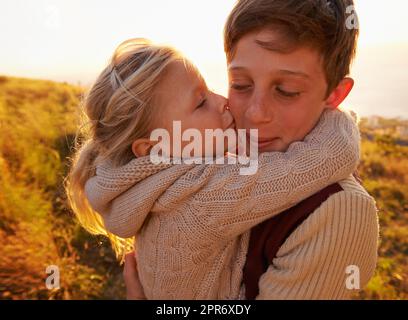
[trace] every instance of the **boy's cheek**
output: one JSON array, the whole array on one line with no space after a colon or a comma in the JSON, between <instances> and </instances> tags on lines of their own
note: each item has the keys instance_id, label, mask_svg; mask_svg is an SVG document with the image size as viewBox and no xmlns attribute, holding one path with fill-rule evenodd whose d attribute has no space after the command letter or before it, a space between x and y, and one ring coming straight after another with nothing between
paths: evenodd
<instances>
[{"instance_id":1,"label":"boy's cheek","mask_svg":"<svg viewBox=\"0 0 408 320\"><path fill-rule=\"evenodd\" d=\"M240 98L233 94L229 94L229 103L230 111L234 119L237 124L241 123L241 121L245 112L246 106L247 108L247 103L244 99Z\"/></svg>"}]
</instances>

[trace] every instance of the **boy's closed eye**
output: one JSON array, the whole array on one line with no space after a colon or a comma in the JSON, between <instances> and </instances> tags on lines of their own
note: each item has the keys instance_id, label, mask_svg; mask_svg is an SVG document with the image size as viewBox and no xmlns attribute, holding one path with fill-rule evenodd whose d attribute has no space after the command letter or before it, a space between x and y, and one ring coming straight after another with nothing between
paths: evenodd
<instances>
[{"instance_id":1,"label":"boy's closed eye","mask_svg":"<svg viewBox=\"0 0 408 320\"><path fill-rule=\"evenodd\" d=\"M275 87L276 92L284 97L291 98L293 98L298 96L302 93L299 91L291 91L278 86ZM250 85L243 85L231 83L230 88L236 91L240 92L244 92L250 90L252 86Z\"/></svg>"}]
</instances>

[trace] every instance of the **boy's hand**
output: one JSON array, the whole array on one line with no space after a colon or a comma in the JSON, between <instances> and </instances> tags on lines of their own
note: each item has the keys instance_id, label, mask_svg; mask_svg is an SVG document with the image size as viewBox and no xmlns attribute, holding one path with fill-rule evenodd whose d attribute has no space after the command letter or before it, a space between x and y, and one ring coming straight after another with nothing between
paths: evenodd
<instances>
[{"instance_id":1,"label":"boy's hand","mask_svg":"<svg viewBox=\"0 0 408 320\"><path fill-rule=\"evenodd\" d=\"M125 255L125 260L123 274L124 279L126 288L126 296L127 300L146 300L143 288L140 282L137 269L137 263L134 250L133 251Z\"/></svg>"}]
</instances>

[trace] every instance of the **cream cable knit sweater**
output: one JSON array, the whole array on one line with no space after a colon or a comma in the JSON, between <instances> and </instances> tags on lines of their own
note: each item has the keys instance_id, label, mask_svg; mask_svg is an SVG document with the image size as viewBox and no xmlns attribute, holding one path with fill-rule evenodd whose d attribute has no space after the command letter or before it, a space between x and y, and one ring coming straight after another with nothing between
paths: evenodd
<instances>
[{"instance_id":1,"label":"cream cable knit sweater","mask_svg":"<svg viewBox=\"0 0 408 320\"><path fill-rule=\"evenodd\" d=\"M359 159L359 131L354 121L348 114L337 111L325 111L315 129L301 142L293 143L285 153L264 153L259 156L259 167L257 173L251 176L240 176L239 171L240 165L178 165L152 164L148 157L138 158L119 168L115 168L108 162L99 165L95 176L88 180L85 189L90 205L102 215L107 229L123 238L137 235L136 248L139 260L138 271L147 299L235 299L239 297L243 267L248 246L249 230L255 225L283 211L328 185L347 177L355 170Z\"/></svg>"}]
</instances>

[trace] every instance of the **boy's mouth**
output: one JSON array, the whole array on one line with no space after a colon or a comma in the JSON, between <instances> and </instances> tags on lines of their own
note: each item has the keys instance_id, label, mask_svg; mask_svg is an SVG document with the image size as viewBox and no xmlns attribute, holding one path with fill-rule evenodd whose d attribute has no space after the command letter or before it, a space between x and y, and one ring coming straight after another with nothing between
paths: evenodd
<instances>
[{"instance_id":1,"label":"boy's mouth","mask_svg":"<svg viewBox=\"0 0 408 320\"><path fill-rule=\"evenodd\" d=\"M248 132L247 131L246 137L247 135L247 141L252 143L257 142L258 144L258 148L261 149L262 149L272 144L278 140L280 138L274 137L276 138L266 138L258 137L258 138L256 141L253 137L252 138Z\"/></svg>"}]
</instances>

